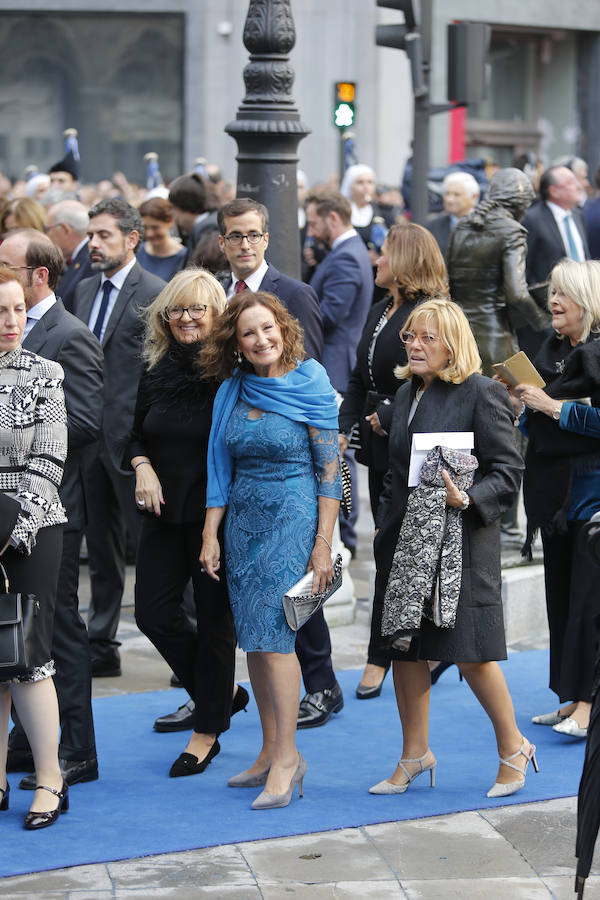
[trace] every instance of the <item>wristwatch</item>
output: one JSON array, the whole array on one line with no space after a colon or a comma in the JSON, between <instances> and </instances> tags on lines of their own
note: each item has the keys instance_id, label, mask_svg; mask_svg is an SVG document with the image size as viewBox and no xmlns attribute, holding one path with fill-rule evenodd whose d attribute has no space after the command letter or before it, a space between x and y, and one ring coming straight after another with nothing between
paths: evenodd
<instances>
[{"instance_id":1,"label":"wristwatch","mask_svg":"<svg viewBox=\"0 0 600 900\"><path fill-rule=\"evenodd\" d=\"M552 418L557 421L561 420L560 419L561 413L562 404L561 406L555 407L552 411Z\"/></svg>"},{"instance_id":2,"label":"wristwatch","mask_svg":"<svg viewBox=\"0 0 600 900\"><path fill-rule=\"evenodd\" d=\"M461 489L460 493L462 504L459 509L464 511L469 507L470 503L470 498L466 491L462 490Z\"/></svg>"}]
</instances>

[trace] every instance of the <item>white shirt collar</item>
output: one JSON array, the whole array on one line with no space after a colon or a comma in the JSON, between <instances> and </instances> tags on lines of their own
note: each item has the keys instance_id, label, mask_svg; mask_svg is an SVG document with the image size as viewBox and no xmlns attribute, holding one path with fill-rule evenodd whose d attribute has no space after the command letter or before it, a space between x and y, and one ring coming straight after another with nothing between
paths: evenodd
<instances>
[{"instance_id":1,"label":"white shirt collar","mask_svg":"<svg viewBox=\"0 0 600 900\"><path fill-rule=\"evenodd\" d=\"M557 222L562 222L566 216L571 214L571 210L566 210L550 201L547 201L547 205L554 217Z\"/></svg>"},{"instance_id":2,"label":"white shirt collar","mask_svg":"<svg viewBox=\"0 0 600 900\"><path fill-rule=\"evenodd\" d=\"M37 320L41 319L46 312L56 303L56 297L53 291L46 297L27 310L27 318L30 319Z\"/></svg>"},{"instance_id":3,"label":"white shirt collar","mask_svg":"<svg viewBox=\"0 0 600 900\"><path fill-rule=\"evenodd\" d=\"M83 240L79 243L73 251L71 255L71 260L75 259L78 254L81 250L87 243L88 242L88 238L86 235Z\"/></svg>"},{"instance_id":4,"label":"white shirt collar","mask_svg":"<svg viewBox=\"0 0 600 900\"><path fill-rule=\"evenodd\" d=\"M248 289L254 292L258 291L264 277L268 269L268 263L263 259L261 264L253 273L242 279L237 279L232 272L232 281L227 295L227 299L230 299L235 293L236 286L239 280L243 280L247 286Z\"/></svg>"},{"instance_id":5,"label":"white shirt collar","mask_svg":"<svg viewBox=\"0 0 600 900\"><path fill-rule=\"evenodd\" d=\"M350 227L347 231L337 237L334 241L331 246L331 250L335 249L339 245L349 239L357 235L356 229Z\"/></svg>"},{"instance_id":6,"label":"white shirt collar","mask_svg":"<svg viewBox=\"0 0 600 900\"><path fill-rule=\"evenodd\" d=\"M109 279L103 271L100 286L101 288L106 280L110 280L114 288L120 291L128 275L136 263L135 255L134 258L115 273Z\"/></svg>"}]
</instances>

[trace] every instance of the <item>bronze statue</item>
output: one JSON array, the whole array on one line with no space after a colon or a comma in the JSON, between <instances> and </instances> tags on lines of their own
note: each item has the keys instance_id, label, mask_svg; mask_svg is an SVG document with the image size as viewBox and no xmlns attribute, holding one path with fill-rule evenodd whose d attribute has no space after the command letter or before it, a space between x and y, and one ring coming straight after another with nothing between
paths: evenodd
<instances>
[{"instance_id":1,"label":"bronze statue","mask_svg":"<svg viewBox=\"0 0 600 900\"><path fill-rule=\"evenodd\" d=\"M503 360L517 351L516 329L526 323L539 332L549 326L549 319L529 294L525 276L526 252L526 229L519 223L535 196L530 180L523 172L515 168L506 168L494 173L484 199L473 211L458 222L450 236L447 254L451 297L463 307L472 328L482 360L484 374L493 375L492 364Z\"/></svg>"}]
</instances>

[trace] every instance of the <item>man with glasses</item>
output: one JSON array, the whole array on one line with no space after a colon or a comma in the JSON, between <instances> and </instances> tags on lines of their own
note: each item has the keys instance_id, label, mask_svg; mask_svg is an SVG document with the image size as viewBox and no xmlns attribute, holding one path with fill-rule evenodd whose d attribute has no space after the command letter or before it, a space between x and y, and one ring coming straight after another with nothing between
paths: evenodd
<instances>
[{"instance_id":1,"label":"man with glasses","mask_svg":"<svg viewBox=\"0 0 600 900\"><path fill-rule=\"evenodd\" d=\"M63 267L63 254L48 237L33 229L20 229L12 232L0 245L0 263L14 269L23 286L28 309L23 348L59 363L64 371L64 386L68 432L68 454L59 493L69 519L63 530L63 549L59 574L52 644L52 653L56 667L55 682L59 705L61 733L58 758L64 778L69 785L97 779L98 771L91 703L91 669L87 630L78 610L79 552L85 520L85 507L82 487L83 455L99 435L102 415L102 351L98 341L81 321L66 310L54 292ZM23 730L18 724L9 737L8 770L33 770L32 756ZM35 774L21 781L21 787L35 789Z\"/></svg>"},{"instance_id":2,"label":"man with glasses","mask_svg":"<svg viewBox=\"0 0 600 900\"><path fill-rule=\"evenodd\" d=\"M143 225L138 211L119 197L101 201L89 211L88 240L91 267L97 274L80 282L75 294L75 311L100 341L104 352L104 404L101 437L86 463L84 487L88 518L86 533L91 587L88 626L93 676L117 676L121 674L120 659L116 638L125 580L127 531L137 541L139 518L135 510L133 472L122 469L123 449L132 426L138 384L142 366L141 351L143 328L140 311L150 303L165 285L164 281L147 272L137 263L135 255L143 234Z\"/></svg>"}]
</instances>

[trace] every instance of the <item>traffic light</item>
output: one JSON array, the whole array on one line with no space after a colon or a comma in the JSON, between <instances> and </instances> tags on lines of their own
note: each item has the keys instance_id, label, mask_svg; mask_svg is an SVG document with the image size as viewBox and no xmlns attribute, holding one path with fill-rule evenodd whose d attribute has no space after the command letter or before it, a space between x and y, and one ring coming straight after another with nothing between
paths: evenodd
<instances>
[{"instance_id":1,"label":"traffic light","mask_svg":"<svg viewBox=\"0 0 600 900\"><path fill-rule=\"evenodd\" d=\"M356 83L343 81L334 83L334 99L333 120L335 125L340 128L348 128L353 126L355 122L355 109Z\"/></svg>"},{"instance_id":2,"label":"traffic light","mask_svg":"<svg viewBox=\"0 0 600 900\"><path fill-rule=\"evenodd\" d=\"M423 73L423 61L422 38L420 30L420 0L377 0L377 6L385 8L395 9L404 13L405 24L387 25L376 25L376 45L403 50L407 53L410 62L414 97L423 97L428 93Z\"/></svg>"},{"instance_id":3,"label":"traffic light","mask_svg":"<svg viewBox=\"0 0 600 900\"><path fill-rule=\"evenodd\" d=\"M491 29L489 25L478 23L457 23L448 26L448 100L462 104L477 103L485 99L486 93L485 72L490 43Z\"/></svg>"}]
</instances>

